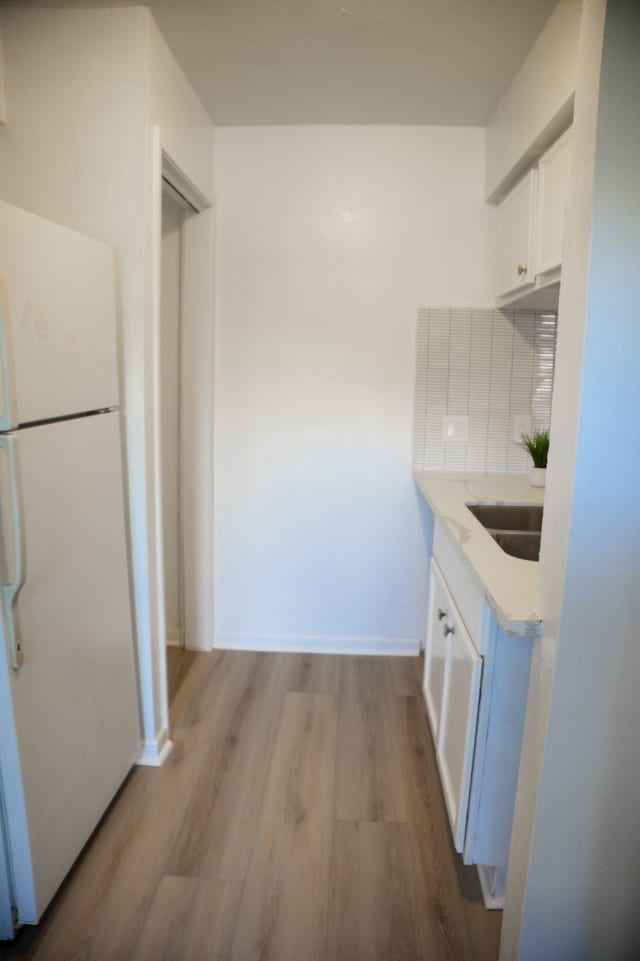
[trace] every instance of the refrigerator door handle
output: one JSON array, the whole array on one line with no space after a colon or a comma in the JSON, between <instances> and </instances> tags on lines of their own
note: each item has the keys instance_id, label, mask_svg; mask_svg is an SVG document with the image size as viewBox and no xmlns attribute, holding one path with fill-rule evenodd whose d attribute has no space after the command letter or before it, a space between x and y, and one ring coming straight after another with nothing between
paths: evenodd
<instances>
[{"instance_id":1,"label":"refrigerator door handle","mask_svg":"<svg viewBox=\"0 0 640 961\"><path fill-rule=\"evenodd\" d=\"M25 580L25 559L24 528L21 501L19 493L19 464L16 438L6 434L0 434L0 448L5 450L7 456L12 520L14 569L12 582L2 587L6 616L5 623L11 663L14 670L18 671L23 663L23 652L20 640L15 607L18 596Z\"/></svg>"}]
</instances>

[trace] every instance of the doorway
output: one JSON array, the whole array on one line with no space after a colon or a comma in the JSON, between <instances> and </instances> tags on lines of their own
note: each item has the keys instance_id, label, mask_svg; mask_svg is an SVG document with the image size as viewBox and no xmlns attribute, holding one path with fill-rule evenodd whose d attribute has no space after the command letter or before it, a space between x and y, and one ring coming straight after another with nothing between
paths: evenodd
<instances>
[{"instance_id":1,"label":"doorway","mask_svg":"<svg viewBox=\"0 0 640 961\"><path fill-rule=\"evenodd\" d=\"M158 533L158 617L160 645L210 651L213 643L213 430L215 214L212 204L206 205L197 192L164 155L158 194L159 225L157 254L156 367L156 390L154 398L156 451L156 529Z\"/></svg>"},{"instance_id":2,"label":"doorway","mask_svg":"<svg viewBox=\"0 0 640 961\"><path fill-rule=\"evenodd\" d=\"M211 650L213 643L213 417L215 270L215 210L213 198L189 177L182 162L166 149L159 126L153 126L150 148L150 186L148 262L151 296L145 353L146 455L146 505L149 607L142 614L149 618L140 639L140 675L143 745L138 764L161 767L171 751L168 702L167 641L181 643L189 650ZM165 233L179 228L179 256L173 243L174 271L179 264L179 281L173 295L175 332L173 349L163 345L162 300L163 194L169 194L183 209L182 217L168 211L165 198ZM178 434L165 436L163 412L172 402L163 396L163 362L173 364L173 378L179 378L172 406ZM173 498L170 483L165 484L163 461L171 449L179 452L173 474ZM168 487L167 514L179 514L172 548L170 525L165 523L164 486ZM174 602L169 601L170 633L166 629L165 573ZM167 543L168 564L165 568L165 539ZM179 316L175 311L176 298L179 304Z\"/></svg>"},{"instance_id":3,"label":"doorway","mask_svg":"<svg viewBox=\"0 0 640 961\"><path fill-rule=\"evenodd\" d=\"M184 647L184 596L182 500L181 491L181 440L182 320L181 315L183 226L185 219L193 210L167 182L163 180L161 223L160 343L160 398L163 544L164 568L165 641L168 646Z\"/></svg>"}]
</instances>

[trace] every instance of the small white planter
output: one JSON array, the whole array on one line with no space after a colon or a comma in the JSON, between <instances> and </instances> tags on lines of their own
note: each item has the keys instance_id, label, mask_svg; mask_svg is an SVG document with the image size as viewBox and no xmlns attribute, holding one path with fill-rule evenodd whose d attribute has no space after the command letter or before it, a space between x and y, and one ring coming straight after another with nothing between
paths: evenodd
<instances>
[{"instance_id":1,"label":"small white planter","mask_svg":"<svg viewBox=\"0 0 640 961\"><path fill-rule=\"evenodd\" d=\"M544 488L546 480L546 468L532 468L529 477L530 485L539 488Z\"/></svg>"}]
</instances>

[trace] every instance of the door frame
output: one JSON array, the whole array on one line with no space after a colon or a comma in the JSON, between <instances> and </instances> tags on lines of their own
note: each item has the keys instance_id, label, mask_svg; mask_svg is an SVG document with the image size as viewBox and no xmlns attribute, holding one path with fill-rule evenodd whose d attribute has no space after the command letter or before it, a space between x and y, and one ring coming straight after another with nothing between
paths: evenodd
<instances>
[{"instance_id":1,"label":"door frame","mask_svg":"<svg viewBox=\"0 0 640 961\"><path fill-rule=\"evenodd\" d=\"M152 128L150 217L151 245L149 262L150 310L149 336L145 352L150 374L147 393L148 469L146 481L148 538L148 588L151 652L147 664L150 676L142 668L140 680L144 731L154 730L153 738L145 737L138 764L161 766L170 752L166 644L162 478L160 333L161 315L162 190L166 182L194 209L194 217L207 214L206 230L198 232L208 250L199 251L183 244L182 261L183 268L204 255L211 259L211 278L201 296L181 296L181 325L191 331L189 350L182 351L181 370L188 369L194 354L198 357L197 382L189 393L192 399L198 397L198 465L205 464L208 475L198 486L197 497L185 496L182 480L184 464L195 461L194 433L182 430L183 418L189 419L193 413L182 404L180 465L182 508L185 514L203 516L205 521L194 544L183 542L183 556L194 555L187 566L207 572L205 578L199 578L199 595L189 594L185 583L185 594L196 607L197 635L184 624L185 647L210 651L213 645L213 338L214 304L213 269L215 210L213 199L201 191L163 144L161 127ZM202 324L203 306L206 311L206 322Z\"/></svg>"},{"instance_id":2,"label":"door frame","mask_svg":"<svg viewBox=\"0 0 640 961\"><path fill-rule=\"evenodd\" d=\"M163 282L162 272L164 268L162 261L164 254L164 203L166 197L170 198L173 206L181 211L179 251L179 265L180 285L178 297L178 348L176 360L178 383L176 438L176 447L178 460L177 507L178 518L177 568L178 572L177 599L178 605L179 647L185 649L184 567L183 542L184 533L182 518L183 509L182 500L182 467L184 459L182 449L182 405L181 388L183 375L181 342L182 338L182 266L183 226L186 218L199 212L193 205L169 180L165 171L163 157L161 208L161 290ZM162 482L166 483L163 449L162 411L164 407L163 400L163 391L165 387L163 380L163 336L161 328L159 334L159 383L160 427L158 442L161 467L160 473ZM166 569L163 562L163 582L166 646L177 646L170 639L172 631L166 624ZM166 556L166 507L163 494L159 507L162 515L162 545L163 561ZM163 306L160 302L160 325L163 323Z\"/></svg>"}]
</instances>

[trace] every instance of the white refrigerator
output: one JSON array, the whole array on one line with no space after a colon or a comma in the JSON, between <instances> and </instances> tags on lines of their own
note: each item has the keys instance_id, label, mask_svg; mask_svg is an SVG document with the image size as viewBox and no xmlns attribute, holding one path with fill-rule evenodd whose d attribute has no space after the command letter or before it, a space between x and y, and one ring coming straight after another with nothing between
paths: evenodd
<instances>
[{"instance_id":1,"label":"white refrigerator","mask_svg":"<svg viewBox=\"0 0 640 961\"><path fill-rule=\"evenodd\" d=\"M0 205L0 937L10 938L18 924L37 922L86 842L139 754L140 732L132 628L132 614L126 542L117 360L113 256L109 247L8 204Z\"/></svg>"}]
</instances>

